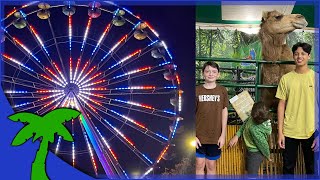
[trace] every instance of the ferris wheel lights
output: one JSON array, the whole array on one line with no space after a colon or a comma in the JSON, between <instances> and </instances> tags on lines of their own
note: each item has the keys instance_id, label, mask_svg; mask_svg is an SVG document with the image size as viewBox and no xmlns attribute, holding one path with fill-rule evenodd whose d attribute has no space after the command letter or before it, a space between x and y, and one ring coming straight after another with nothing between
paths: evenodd
<instances>
[{"instance_id":1,"label":"ferris wheel lights","mask_svg":"<svg viewBox=\"0 0 320 180\"><path fill-rule=\"evenodd\" d=\"M130 14L134 16L135 16L132 12L125 8L121 8ZM139 17L138 19L140 19Z\"/></svg>"},{"instance_id":2,"label":"ferris wheel lights","mask_svg":"<svg viewBox=\"0 0 320 180\"><path fill-rule=\"evenodd\" d=\"M112 151L110 146L102 135L98 128L95 126L94 126L98 133L102 139L104 143L111 152L115 159L117 160L117 158L115 157L113 152Z\"/></svg>"},{"instance_id":3,"label":"ferris wheel lights","mask_svg":"<svg viewBox=\"0 0 320 180\"><path fill-rule=\"evenodd\" d=\"M29 25L30 28L32 33L36 36L36 38L44 50L49 57L50 55L47 50L46 47L45 47L43 42L36 31L33 27L34 26Z\"/></svg>"},{"instance_id":4,"label":"ferris wheel lights","mask_svg":"<svg viewBox=\"0 0 320 180\"><path fill-rule=\"evenodd\" d=\"M84 45L87 39L87 36L91 25L92 17L90 17L87 24L84 36L81 48L81 53L83 51Z\"/></svg>"},{"instance_id":5,"label":"ferris wheel lights","mask_svg":"<svg viewBox=\"0 0 320 180\"><path fill-rule=\"evenodd\" d=\"M55 154L58 154L59 150L59 148L61 140L61 136L59 136L56 148L55 150Z\"/></svg>"},{"instance_id":6,"label":"ferris wheel lights","mask_svg":"<svg viewBox=\"0 0 320 180\"><path fill-rule=\"evenodd\" d=\"M26 4L21 7L21 8L25 8L34 4L38 2L39 1L33 1L31 2Z\"/></svg>"},{"instance_id":7,"label":"ferris wheel lights","mask_svg":"<svg viewBox=\"0 0 320 180\"><path fill-rule=\"evenodd\" d=\"M85 64L85 65L82 69L79 75L78 76L78 77L75 82L75 84L76 84L80 83L78 81L81 76L88 65L89 63L89 62L88 60Z\"/></svg>"},{"instance_id":8,"label":"ferris wheel lights","mask_svg":"<svg viewBox=\"0 0 320 180\"><path fill-rule=\"evenodd\" d=\"M84 84L88 82L102 74L102 72L99 73L95 75L87 80L81 83L80 84L81 87ZM105 82L105 80L102 81ZM81 82L81 81L80 82Z\"/></svg>"},{"instance_id":9,"label":"ferris wheel lights","mask_svg":"<svg viewBox=\"0 0 320 180\"><path fill-rule=\"evenodd\" d=\"M40 63L40 60L34 56L32 52L24 45L17 39L15 37L11 38L13 39L13 41L23 48L26 52L30 55L37 61Z\"/></svg>"},{"instance_id":10,"label":"ferris wheel lights","mask_svg":"<svg viewBox=\"0 0 320 180\"><path fill-rule=\"evenodd\" d=\"M6 90L8 91L4 91L4 93L8 93L17 94L24 93L22 94L27 93L29 92L27 91L16 91Z\"/></svg>"},{"instance_id":11,"label":"ferris wheel lights","mask_svg":"<svg viewBox=\"0 0 320 180\"><path fill-rule=\"evenodd\" d=\"M48 67L45 67L46 70L57 79L59 80L59 82L65 85L66 85L66 83L62 81L58 76L57 78L57 75L51 71Z\"/></svg>"},{"instance_id":12,"label":"ferris wheel lights","mask_svg":"<svg viewBox=\"0 0 320 180\"><path fill-rule=\"evenodd\" d=\"M13 107L15 108L23 106L30 104L32 103L26 102L28 103L24 103L16 105Z\"/></svg>"},{"instance_id":13,"label":"ferris wheel lights","mask_svg":"<svg viewBox=\"0 0 320 180\"><path fill-rule=\"evenodd\" d=\"M167 89L176 89L178 87L174 86L167 86L163 88Z\"/></svg>"},{"instance_id":14,"label":"ferris wheel lights","mask_svg":"<svg viewBox=\"0 0 320 180\"><path fill-rule=\"evenodd\" d=\"M171 111L165 110L162 111L168 114L176 115L176 113Z\"/></svg>"},{"instance_id":15,"label":"ferris wheel lights","mask_svg":"<svg viewBox=\"0 0 320 180\"><path fill-rule=\"evenodd\" d=\"M121 16L125 15L125 11L121 9L118 8L115 12L114 10L114 14L113 12L114 16Z\"/></svg>"},{"instance_id":16,"label":"ferris wheel lights","mask_svg":"<svg viewBox=\"0 0 320 180\"><path fill-rule=\"evenodd\" d=\"M117 4L113 3L115 2L109 1L103 1L106 3L110 5L117 6Z\"/></svg>"},{"instance_id":17,"label":"ferris wheel lights","mask_svg":"<svg viewBox=\"0 0 320 180\"><path fill-rule=\"evenodd\" d=\"M25 20L27 16L22 10L18 11L20 12L20 19L22 16ZM15 14L16 14L16 13L15 12ZM17 13L17 15L18 15L18 14Z\"/></svg>"},{"instance_id":18,"label":"ferris wheel lights","mask_svg":"<svg viewBox=\"0 0 320 180\"><path fill-rule=\"evenodd\" d=\"M71 42L72 38L72 19L71 15L69 15L68 20L68 29L69 43L69 49L71 52L72 44L72 40ZM70 58L71 60L71 57Z\"/></svg>"},{"instance_id":19,"label":"ferris wheel lights","mask_svg":"<svg viewBox=\"0 0 320 180\"><path fill-rule=\"evenodd\" d=\"M178 116L175 122L173 130L171 135L171 139L173 139L176 132L179 121L178 118L179 118Z\"/></svg>"},{"instance_id":20,"label":"ferris wheel lights","mask_svg":"<svg viewBox=\"0 0 320 180\"><path fill-rule=\"evenodd\" d=\"M184 127L182 126L181 126L175 130L176 132L175 133L179 134L183 132L184 131ZM171 125L169 126L170 132L174 132L174 126ZM176 146L173 144L171 144L171 146Z\"/></svg>"},{"instance_id":21,"label":"ferris wheel lights","mask_svg":"<svg viewBox=\"0 0 320 180\"><path fill-rule=\"evenodd\" d=\"M16 13L17 11L17 10L14 6L14 8L11 12L10 11L6 17L7 18L11 16L11 15ZM16 16L15 16L15 17L19 18Z\"/></svg>"},{"instance_id":22,"label":"ferris wheel lights","mask_svg":"<svg viewBox=\"0 0 320 180\"><path fill-rule=\"evenodd\" d=\"M8 78L12 77L11 88L6 92L15 98L12 104L18 106L14 111L23 111L33 108L34 112L41 114L59 107L69 107L81 110L86 120L72 121L72 128L78 128L72 134L76 141L68 144L68 152L62 151L61 147L65 145L60 136L55 142L55 146L50 148L57 154L67 154L68 162L74 166L83 168L78 158L79 154L86 154L89 158L84 158L87 164L91 165L90 174L104 173L109 177L132 178L132 174L127 175L122 166L127 168L127 162L123 165L123 161L127 158L132 158L131 154L124 158L116 156L117 151L113 151L112 144L118 151L118 143L113 144L116 139L130 150L147 165L146 169L139 169L138 177L147 175L160 165L159 161L165 158L169 147L174 145L171 140L174 133L178 133L181 127L177 128L178 104L178 94L180 78L176 73L176 66L168 57L165 47L159 38L157 32L146 23L126 9L120 9L114 14L111 12L119 7L111 9L98 8L93 4L89 5L72 4L68 3L41 10L27 8L24 15L19 12L21 26L27 26L30 32L19 41L17 39L11 40L17 31L14 26L13 15L9 21L7 39L23 53L26 59L20 61L33 68L36 72L28 71L17 65L8 58L3 58L5 67L12 65L20 74L16 76L9 72L11 68L7 68ZM101 34L92 35L89 27L94 25L93 16L87 17L87 10L92 12L98 9L110 16L109 22L94 29ZM143 139L136 142L135 130L138 130L141 135L152 139L162 147L149 154L148 149L140 148L140 142L150 142ZM78 17L74 10L80 11L84 7L85 16L80 20L85 21L91 18L91 24L83 27L81 36L74 36L73 28ZM37 15L37 11L55 20L51 24L35 22L36 27L29 24L34 20L40 21ZM154 123L161 125L163 120L167 121L165 127L170 127L170 132L165 129L154 132ZM118 30L115 24L128 23L127 31ZM161 77L164 71L169 72L170 82ZM127 126L135 129L133 133L127 133L128 128L121 128ZM66 27L61 27L60 17L64 18ZM33 102L22 102L22 97L30 98ZM115 140L106 139L103 135L113 135ZM110 118L110 122L114 127L103 121L105 117ZM107 37L114 33L118 33L116 39ZM146 114L141 121L136 121L142 113ZM41 34L49 27L42 27L49 25L51 32ZM111 165L112 164L114 169L105 168L103 164ZM151 58L148 51L153 51L153 56L158 59ZM175 95L175 103L171 102L171 95ZM159 98L164 101L165 105L158 104ZM28 49L32 42L37 48ZM154 119L161 121L150 122L146 119ZM157 86L147 84L151 82L157 83ZM134 38L144 41L138 43ZM169 98L171 103L174 107L167 103ZM95 127L99 121L103 124ZM102 157L101 152L105 153L106 157ZM59 18L54 15L60 12ZM15 89L21 86L25 89ZM47 36L54 39L47 40ZM127 85L124 81L131 81ZM94 145L95 139L99 142ZM134 42L138 46L132 46ZM89 61L85 61L90 55ZM134 114L137 110L139 115ZM111 65L113 69L109 71ZM23 73L28 73L25 77ZM100 133L99 128L103 128ZM60 62L55 60L59 58ZM149 57L141 57L145 55Z\"/></svg>"},{"instance_id":23,"label":"ferris wheel lights","mask_svg":"<svg viewBox=\"0 0 320 180\"><path fill-rule=\"evenodd\" d=\"M121 38L109 51L100 61L101 62L110 54L124 41L125 41L125 40L128 36L128 34L127 34Z\"/></svg>"},{"instance_id":24,"label":"ferris wheel lights","mask_svg":"<svg viewBox=\"0 0 320 180\"><path fill-rule=\"evenodd\" d=\"M1 26L1 32L0 30L1 33L5 32L8 33L8 31L6 30L7 29Z\"/></svg>"},{"instance_id":25,"label":"ferris wheel lights","mask_svg":"<svg viewBox=\"0 0 320 180\"><path fill-rule=\"evenodd\" d=\"M139 178L142 179L147 175L153 170L153 167L150 168ZM158 162L157 161L157 163L158 163Z\"/></svg>"},{"instance_id":26,"label":"ferris wheel lights","mask_svg":"<svg viewBox=\"0 0 320 180\"><path fill-rule=\"evenodd\" d=\"M100 45L102 41L105 37L107 32L110 30L111 24L110 22L105 29L103 33L99 39L99 40L92 53L90 54L93 55L96 51L97 49Z\"/></svg>"},{"instance_id":27,"label":"ferris wheel lights","mask_svg":"<svg viewBox=\"0 0 320 180\"><path fill-rule=\"evenodd\" d=\"M112 112L125 119L138 126L143 129L145 129L147 128L143 125L132 119L117 112L113 110L109 110Z\"/></svg>"},{"instance_id":28,"label":"ferris wheel lights","mask_svg":"<svg viewBox=\"0 0 320 180\"><path fill-rule=\"evenodd\" d=\"M167 145L165 149L164 149L159 157L156 162L159 163L162 158L167 151L169 147L169 145ZM148 171L144 174L148 174L150 172ZM149 171L151 172L151 171L153 168Z\"/></svg>"},{"instance_id":29,"label":"ferris wheel lights","mask_svg":"<svg viewBox=\"0 0 320 180\"><path fill-rule=\"evenodd\" d=\"M84 85L84 83L89 81L95 77L90 78L90 79L85 81L85 82L82 83L83 80L97 67L95 66L93 67L81 78L79 82L81 86L83 83ZM98 73L99 75L102 73Z\"/></svg>"},{"instance_id":30,"label":"ferris wheel lights","mask_svg":"<svg viewBox=\"0 0 320 180\"><path fill-rule=\"evenodd\" d=\"M167 138L162 135L158 133L155 133L156 135L166 141L168 141L168 138Z\"/></svg>"},{"instance_id":31,"label":"ferris wheel lights","mask_svg":"<svg viewBox=\"0 0 320 180\"><path fill-rule=\"evenodd\" d=\"M148 46L148 47L153 45L158 42L160 41L158 40L154 40L156 41L152 41Z\"/></svg>"},{"instance_id":32,"label":"ferris wheel lights","mask_svg":"<svg viewBox=\"0 0 320 180\"><path fill-rule=\"evenodd\" d=\"M175 74L178 85L180 85L180 78L178 74L177 73ZM183 94L183 91L182 92Z\"/></svg>"},{"instance_id":33,"label":"ferris wheel lights","mask_svg":"<svg viewBox=\"0 0 320 180\"><path fill-rule=\"evenodd\" d=\"M64 81L64 85L68 84L67 83L67 82L63 74L60 70L56 63L54 62L52 63L55 68L58 72L60 76L61 76Z\"/></svg>"},{"instance_id":34,"label":"ferris wheel lights","mask_svg":"<svg viewBox=\"0 0 320 180\"><path fill-rule=\"evenodd\" d=\"M178 105L178 111L180 112L182 109L182 97L180 93L179 94L178 99L178 103L179 107Z\"/></svg>"},{"instance_id":35,"label":"ferris wheel lights","mask_svg":"<svg viewBox=\"0 0 320 180\"><path fill-rule=\"evenodd\" d=\"M170 59L174 59L173 58L167 47L166 43L163 41L160 42L162 43L170 58Z\"/></svg>"},{"instance_id":36,"label":"ferris wheel lights","mask_svg":"<svg viewBox=\"0 0 320 180\"><path fill-rule=\"evenodd\" d=\"M171 63L173 62L165 62L158 65L159 66L163 66Z\"/></svg>"},{"instance_id":37,"label":"ferris wheel lights","mask_svg":"<svg viewBox=\"0 0 320 180\"><path fill-rule=\"evenodd\" d=\"M33 72L35 71L17 60L5 54L2 54L3 57L9 60L10 60L15 63L18 64L18 65L23 67Z\"/></svg>"},{"instance_id":38,"label":"ferris wheel lights","mask_svg":"<svg viewBox=\"0 0 320 180\"><path fill-rule=\"evenodd\" d=\"M153 163L145 154L141 153L144 158L151 164L153 164Z\"/></svg>"},{"instance_id":39,"label":"ferris wheel lights","mask_svg":"<svg viewBox=\"0 0 320 180\"><path fill-rule=\"evenodd\" d=\"M136 70L130 71L126 73L119 75L118 75L114 77L111 78L114 79L129 75L130 75L141 72L146 70L150 70L151 69L150 65L149 67L141 68L140 68Z\"/></svg>"},{"instance_id":40,"label":"ferris wheel lights","mask_svg":"<svg viewBox=\"0 0 320 180\"><path fill-rule=\"evenodd\" d=\"M151 27L149 23L145 22L145 23L147 26L147 28L148 26L150 30L158 37L159 37L159 34Z\"/></svg>"},{"instance_id":41,"label":"ferris wheel lights","mask_svg":"<svg viewBox=\"0 0 320 180\"><path fill-rule=\"evenodd\" d=\"M183 120L185 118L179 117L177 117L176 120L179 121Z\"/></svg>"},{"instance_id":42,"label":"ferris wheel lights","mask_svg":"<svg viewBox=\"0 0 320 180\"><path fill-rule=\"evenodd\" d=\"M111 69L116 66L124 62L134 56L141 53L141 49L140 49L136 51L127 56L121 60L116 63L117 64L112 65L109 69Z\"/></svg>"}]
</instances>

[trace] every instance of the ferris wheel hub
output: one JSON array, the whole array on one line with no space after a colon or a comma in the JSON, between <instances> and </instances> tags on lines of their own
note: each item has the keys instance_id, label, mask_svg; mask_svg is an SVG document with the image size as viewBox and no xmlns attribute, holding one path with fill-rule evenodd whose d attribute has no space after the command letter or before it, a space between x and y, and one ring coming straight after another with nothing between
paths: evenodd
<instances>
[{"instance_id":1,"label":"ferris wheel hub","mask_svg":"<svg viewBox=\"0 0 320 180\"><path fill-rule=\"evenodd\" d=\"M78 85L77 85L73 83L70 83L66 85L64 89L64 93L66 94L70 94L71 93L75 95L77 95L79 93L79 89Z\"/></svg>"}]
</instances>

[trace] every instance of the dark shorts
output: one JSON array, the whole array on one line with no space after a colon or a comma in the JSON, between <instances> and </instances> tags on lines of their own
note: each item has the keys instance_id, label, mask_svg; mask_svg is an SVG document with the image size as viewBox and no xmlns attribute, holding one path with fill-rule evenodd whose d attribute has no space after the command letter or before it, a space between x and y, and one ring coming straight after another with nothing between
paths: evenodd
<instances>
[{"instance_id":1,"label":"dark shorts","mask_svg":"<svg viewBox=\"0 0 320 180\"><path fill-rule=\"evenodd\" d=\"M221 154L221 149L217 149L220 147L216 144L202 144L202 146L197 149L196 150L196 157L199 158L205 158L211 160L216 160L220 158Z\"/></svg>"}]
</instances>

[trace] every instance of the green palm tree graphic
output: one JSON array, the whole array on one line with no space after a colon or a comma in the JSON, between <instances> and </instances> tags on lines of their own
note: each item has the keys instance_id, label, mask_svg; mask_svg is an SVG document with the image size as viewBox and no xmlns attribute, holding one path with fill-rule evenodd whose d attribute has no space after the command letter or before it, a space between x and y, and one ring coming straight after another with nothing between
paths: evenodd
<instances>
[{"instance_id":1,"label":"green palm tree graphic","mask_svg":"<svg viewBox=\"0 0 320 180\"><path fill-rule=\"evenodd\" d=\"M46 114L42 117L32 113L24 112L17 113L7 117L11 120L17 122L19 121L27 124L16 134L16 135L11 144L13 146L20 146L33 137L33 142L42 137L40 145L35 158L32 164L31 175L31 180L45 180L49 179L47 175L46 168L46 160L48 153L48 149L49 143L53 143L55 138L55 133L61 136L64 140L72 142L73 141L73 137L64 125L64 123L73 119L79 116L80 112L76 110L67 108L58 108Z\"/></svg>"}]
</instances>

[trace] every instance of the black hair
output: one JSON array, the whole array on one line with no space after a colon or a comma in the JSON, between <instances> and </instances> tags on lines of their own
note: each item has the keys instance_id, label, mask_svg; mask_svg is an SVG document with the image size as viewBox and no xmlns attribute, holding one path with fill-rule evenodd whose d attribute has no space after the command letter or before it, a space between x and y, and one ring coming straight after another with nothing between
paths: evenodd
<instances>
[{"instance_id":1,"label":"black hair","mask_svg":"<svg viewBox=\"0 0 320 180\"><path fill-rule=\"evenodd\" d=\"M258 102L254 103L253 107L252 108L251 115L253 120L256 124L260 124L267 120L268 120L269 116L269 112L267 107L264 102L259 101L261 102Z\"/></svg>"},{"instance_id":2,"label":"black hair","mask_svg":"<svg viewBox=\"0 0 320 180\"><path fill-rule=\"evenodd\" d=\"M202 73L204 73L205 68L208 66L210 66L217 69L218 71L219 72L220 72L219 65L216 63L212 61L209 61L205 63L202 68Z\"/></svg>"},{"instance_id":3,"label":"black hair","mask_svg":"<svg viewBox=\"0 0 320 180\"><path fill-rule=\"evenodd\" d=\"M309 55L311 53L312 47L310 44L306 43L302 43L300 42L296 43L294 46L293 44L292 51L294 54L296 50L300 47L304 50L303 51L307 52Z\"/></svg>"}]
</instances>

